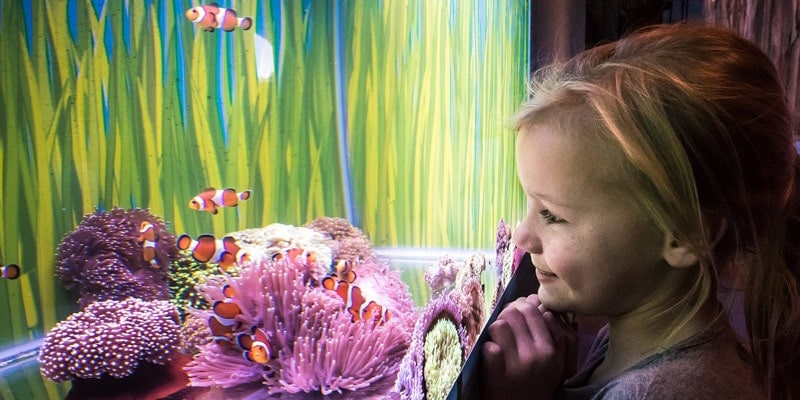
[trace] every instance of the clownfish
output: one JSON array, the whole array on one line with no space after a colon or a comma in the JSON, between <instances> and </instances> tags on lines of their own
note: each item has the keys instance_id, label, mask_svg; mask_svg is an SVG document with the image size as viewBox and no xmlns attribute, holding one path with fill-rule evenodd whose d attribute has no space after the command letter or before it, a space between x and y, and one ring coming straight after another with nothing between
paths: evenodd
<instances>
[{"instance_id":1,"label":"clownfish","mask_svg":"<svg viewBox=\"0 0 800 400\"><path fill-rule=\"evenodd\" d=\"M214 314L209 317L208 321L208 325L211 332L211 336L218 344L222 342L233 343L233 331L239 326L235 318L237 315L241 314L241 310L237 303L232 300L235 294L234 288L227 284L222 287L222 292L226 299L221 301L217 301L211 306Z\"/></svg>"},{"instance_id":2,"label":"clownfish","mask_svg":"<svg viewBox=\"0 0 800 400\"><path fill-rule=\"evenodd\" d=\"M219 190L209 187L191 199L189 203L189 207L195 210L202 211L207 211L213 214L218 214L218 208L225 207L236 207L240 201L249 200L251 193L250 189L237 193L235 189L229 188Z\"/></svg>"},{"instance_id":3,"label":"clownfish","mask_svg":"<svg viewBox=\"0 0 800 400\"><path fill-rule=\"evenodd\" d=\"M250 334L243 332L237 334L237 345L243 350L243 357L249 361L261 364L267 364L273 357L273 353L271 345L267 339L266 333L260 327L252 326Z\"/></svg>"},{"instance_id":4,"label":"clownfish","mask_svg":"<svg viewBox=\"0 0 800 400\"><path fill-rule=\"evenodd\" d=\"M306 257L300 261L303 262L307 265L316 262L317 258L316 253L304 250L300 248L291 248L278 253L277 253L272 256L272 260L277 262L282 260L286 258L290 260L295 260L297 257L304 256Z\"/></svg>"},{"instance_id":5,"label":"clownfish","mask_svg":"<svg viewBox=\"0 0 800 400\"><path fill-rule=\"evenodd\" d=\"M387 321L391 318L391 313L386 309L378 304L374 301L367 301L359 287L349 282L342 280L337 281L332 277L328 276L321 281L324 288L335 291L345 303L345 307L351 315L351 321L355 322L359 320L370 320L375 319L375 323Z\"/></svg>"},{"instance_id":6,"label":"clownfish","mask_svg":"<svg viewBox=\"0 0 800 400\"><path fill-rule=\"evenodd\" d=\"M2 278L13 280L19 278L21 274L21 270L19 266L15 264L8 264L2 266L1 271L2 269Z\"/></svg>"},{"instance_id":7,"label":"clownfish","mask_svg":"<svg viewBox=\"0 0 800 400\"><path fill-rule=\"evenodd\" d=\"M211 332L211 339L218 343L233 343L234 334L233 333L236 327L236 322L232 321L222 320L218 315L211 315L208 319L208 325Z\"/></svg>"},{"instance_id":8,"label":"clownfish","mask_svg":"<svg viewBox=\"0 0 800 400\"><path fill-rule=\"evenodd\" d=\"M154 268L159 268L156 256L157 256L155 248L158 237L155 231L155 226L151 223L147 221L143 221L141 224L138 237L137 242L142 244L143 259L147 262Z\"/></svg>"},{"instance_id":9,"label":"clownfish","mask_svg":"<svg viewBox=\"0 0 800 400\"><path fill-rule=\"evenodd\" d=\"M231 236L226 236L221 239L216 239L215 235L207 234L200 235L195 241L188 234L184 234L177 238L176 245L179 250L190 250L193 258L197 261L202 263L211 262L217 263L224 273L235 263L239 263L250 260L248 254L237 245L235 239Z\"/></svg>"},{"instance_id":10,"label":"clownfish","mask_svg":"<svg viewBox=\"0 0 800 400\"><path fill-rule=\"evenodd\" d=\"M186 17L204 31L212 32L216 29L221 29L227 32L233 31L237 26L244 30L249 30L252 26L252 19L248 17L239 18L234 9L219 7L218 3L210 3L205 5L193 7L184 12Z\"/></svg>"},{"instance_id":11,"label":"clownfish","mask_svg":"<svg viewBox=\"0 0 800 400\"><path fill-rule=\"evenodd\" d=\"M334 266L331 276L337 277L339 280L344 281L350 283L354 282L357 277L356 273L353 269L353 263L348 260L340 259Z\"/></svg>"}]
</instances>

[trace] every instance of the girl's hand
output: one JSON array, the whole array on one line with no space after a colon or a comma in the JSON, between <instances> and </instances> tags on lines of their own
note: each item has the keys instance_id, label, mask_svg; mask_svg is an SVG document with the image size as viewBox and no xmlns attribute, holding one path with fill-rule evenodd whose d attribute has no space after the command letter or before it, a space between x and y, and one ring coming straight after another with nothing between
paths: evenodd
<instances>
[{"instance_id":1,"label":"girl's hand","mask_svg":"<svg viewBox=\"0 0 800 400\"><path fill-rule=\"evenodd\" d=\"M574 328L560 317L545 309L534 293L526 298L520 298L508 304L488 328L491 339L482 346L481 399L552 399L562 381L574 374L577 366L577 335Z\"/></svg>"}]
</instances>

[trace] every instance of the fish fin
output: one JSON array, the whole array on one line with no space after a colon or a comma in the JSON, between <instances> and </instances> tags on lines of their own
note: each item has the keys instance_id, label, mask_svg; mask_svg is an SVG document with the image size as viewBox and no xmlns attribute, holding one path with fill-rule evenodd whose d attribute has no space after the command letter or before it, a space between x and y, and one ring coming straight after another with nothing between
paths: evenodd
<instances>
[{"instance_id":1,"label":"fish fin","mask_svg":"<svg viewBox=\"0 0 800 400\"><path fill-rule=\"evenodd\" d=\"M321 283L323 287L329 290L335 290L336 284L336 282L334 278L330 277L324 277Z\"/></svg>"},{"instance_id":2,"label":"fish fin","mask_svg":"<svg viewBox=\"0 0 800 400\"><path fill-rule=\"evenodd\" d=\"M181 250L188 250L192 242L192 239L190 235L186 234L182 234L177 238L176 243L177 248Z\"/></svg>"},{"instance_id":3,"label":"fish fin","mask_svg":"<svg viewBox=\"0 0 800 400\"><path fill-rule=\"evenodd\" d=\"M267 336L265 331L259 327L255 326L253 326L253 337L255 341L258 341L266 343L268 342Z\"/></svg>"},{"instance_id":4,"label":"fish fin","mask_svg":"<svg viewBox=\"0 0 800 400\"><path fill-rule=\"evenodd\" d=\"M253 338L248 334L244 332L241 332L236 335L236 342L239 347L243 350L249 350L251 347L253 342Z\"/></svg>"}]
</instances>

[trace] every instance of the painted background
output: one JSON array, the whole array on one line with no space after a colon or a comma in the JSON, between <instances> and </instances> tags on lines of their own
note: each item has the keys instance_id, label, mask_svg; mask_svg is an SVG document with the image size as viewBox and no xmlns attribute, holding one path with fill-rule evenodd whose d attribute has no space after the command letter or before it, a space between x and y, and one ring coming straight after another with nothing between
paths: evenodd
<instances>
[{"instance_id":1,"label":"painted background","mask_svg":"<svg viewBox=\"0 0 800 400\"><path fill-rule=\"evenodd\" d=\"M0 348L42 337L49 328L75 310L75 304L54 276L54 255L60 239L95 209L142 207L163 218L174 233L222 233L280 222L299 226L318 216L343 216L362 229L378 247L493 248L498 219L517 220L524 213L524 198L514 178L513 136L504 123L523 99L528 53L528 1L330 1L290 0L219 2L254 20L253 30L209 33L198 30L182 13L195 2L138 0L0 0L0 227L0 262L20 264L24 276L14 281L0 281ZM188 209L188 200L207 186L252 189L253 197L236 209L224 209L216 216Z\"/></svg>"}]
</instances>

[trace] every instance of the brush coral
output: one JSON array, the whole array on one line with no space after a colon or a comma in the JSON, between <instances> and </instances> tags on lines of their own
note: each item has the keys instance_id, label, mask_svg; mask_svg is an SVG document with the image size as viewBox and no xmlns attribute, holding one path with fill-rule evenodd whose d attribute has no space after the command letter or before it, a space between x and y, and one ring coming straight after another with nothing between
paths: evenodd
<instances>
[{"instance_id":1,"label":"brush coral","mask_svg":"<svg viewBox=\"0 0 800 400\"><path fill-rule=\"evenodd\" d=\"M385 319L378 315L371 319L353 320L345 302L336 291L324 288L303 259L285 257L276 261L266 258L243 264L239 276L218 276L209 278L207 283L198 287L210 304L218 304L210 310L194 310L195 315L216 325L216 340L200 347L200 351L186 368L193 386L210 386L231 387L261 380L269 393L303 394L307 397L358 391L358 398L387 392L394 383L400 362L409 344L409 334L416 316L408 289L399 279L399 274L374 261L359 263L357 284L362 285L364 296L386 308L391 316ZM261 348L267 350L265 358L246 352L252 337L263 332L265 342ZM227 310L237 310L232 319Z\"/></svg>"},{"instance_id":2,"label":"brush coral","mask_svg":"<svg viewBox=\"0 0 800 400\"><path fill-rule=\"evenodd\" d=\"M113 300L94 302L81 311L71 315L65 320L60 322L48 333L40 350L38 359L43 376L57 382L76 379L98 379L107 376L119 378L131 375L142 362L165 365L174 354L179 342L177 309L167 301L145 301L133 298L121 301Z\"/></svg>"},{"instance_id":3,"label":"brush coral","mask_svg":"<svg viewBox=\"0 0 800 400\"><path fill-rule=\"evenodd\" d=\"M146 300L164 300L169 298L166 281L168 268L171 262L178 258L178 251L175 245L175 236L167 231L163 221L146 210L140 209L124 209L116 207L109 211L96 211L85 216L77 227L63 238L58 247L56 258L56 274L69 290L77 291L81 294L80 305L84 307L94 301L100 301L108 299L121 300L133 295ZM150 244L140 240L142 223L150 223L154 232L155 241ZM145 256L145 246L151 246L154 251L152 263Z\"/></svg>"}]
</instances>

